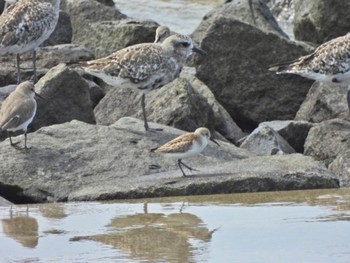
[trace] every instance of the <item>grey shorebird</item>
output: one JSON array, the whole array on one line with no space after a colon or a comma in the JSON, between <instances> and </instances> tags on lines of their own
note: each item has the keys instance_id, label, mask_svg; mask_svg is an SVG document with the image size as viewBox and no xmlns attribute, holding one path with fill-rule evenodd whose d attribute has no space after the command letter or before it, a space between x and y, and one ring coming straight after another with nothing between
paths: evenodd
<instances>
[{"instance_id":1,"label":"grey shorebird","mask_svg":"<svg viewBox=\"0 0 350 263\"><path fill-rule=\"evenodd\" d=\"M10 132L15 132L23 129L25 138L25 149L28 149L27 144L27 127L32 121L36 113L37 105L36 100L33 98L36 96L42 97L34 91L34 84L28 81L25 81L17 86L15 90L9 95L1 105L0 114L0 131L8 131L11 146L15 146L19 143L13 143L11 137Z\"/></svg>"},{"instance_id":2,"label":"grey shorebird","mask_svg":"<svg viewBox=\"0 0 350 263\"><path fill-rule=\"evenodd\" d=\"M176 34L165 39L161 44L155 43L147 43L137 44L120 50L106 57L81 63L82 68L88 73L101 79L108 84L115 87L121 87L119 86L130 87L138 90L142 93L141 102L145 130L149 130L146 114L145 105L145 96L148 91L159 88L170 82L178 77L188 57L194 52L205 54L203 50L194 45L192 40L189 36Z\"/></svg>"},{"instance_id":3,"label":"grey shorebird","mask_svg":"<svg viewBox=\"0 0 350 263\"><path fill-rule=\"evenodd\" d=\"M20 66L20 55L33 50L33 70L34 74L33 78L35 83L37 81L36 62L36 50L51 34L54 30L58 21L59 15L59 7L61 0L19 0L8 6L0 16L0 55L11 54L16 54L17 80L17 84L21 83Z\"/></svg>"},{"instance_id":4,"label":"grey shorebird","mask_svg":"<svg viewBox=\"0 0 350 263\"><path fill-rule=\"evenodd\" d=\"M197 129L192 133L188 133L178 137L161 146L157 148L151 149L151 152L159 153L167 157L174 158L178 159L177 163L184 177L187 177L182 167L183 166L187 168L188 170L193 171L195 170L182 162L182 159L188 157L199 154L204 150L208 143L209 139L211 140L219 146L219 145L211 136L210 131L206 128L202 127Z\"/></svg>"},{"instance_id":5,"label":"grey shorebird","mask_svg":"<svg viewBox=\"0 0 350 263\"><path fill-rule=\"evenodd\" d=\"M311 79L326 83L335 83L348 88L347 101L350 109L350 94L349 90L350 86L350 34L347 34L324 43L317 48L316 48L314 52L310 54L289 62L276 64L269 67L269 71L274 71L278 74L282 74L286 73L295 74Z\"/></svg>"},{"instance_id":6,"label":"grey shorebird","mask_svg":"<svg viewBox=\"0 0 350 263\"><path fill-rule=\"evenodd\" d=\"M156 30L155 39L154 43L162 43L166 38L170 36L170 31L169 27L165 26L158 26Z\"/></svg>"}]
</instances>

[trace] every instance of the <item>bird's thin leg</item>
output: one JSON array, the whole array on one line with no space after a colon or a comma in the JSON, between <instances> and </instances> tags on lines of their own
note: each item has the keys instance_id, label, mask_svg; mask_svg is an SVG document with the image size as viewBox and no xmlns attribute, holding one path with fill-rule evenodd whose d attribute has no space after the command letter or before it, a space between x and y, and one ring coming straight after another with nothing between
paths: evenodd
<instances>
[{"instance_id":1,"label":"bird's thin leg","mask_svg":"<svg viewBox=\"0 0 350 263\"><path fill-rule=\"evenodd\" d=\"M141 105L143 113L144 122L144 126L146 131L152 130L153 131L162 131L162 129L161 128L157 128L153 129L149 127L146 114L145 103L145 95L143 92L141 99Z\"/></svg>"},{"instance_id":2,"label":"bird's thin leg","mask_svg":"<svg viewBox=\"0 0 350 263\"><path fill-rule=\"evenodd\" d=\"M178 165L184 177L188 177L187 176L184 172L181 165L182 164L181 159L178 159Z\"/></svg>"},{"instance_id":3,"label":"bird's thin leg","mask_svg":"<svg viewBox=\"0 0 350 263\"><path fill-rule=\"evenodd\" d=\"M29 148L31 147L27 147L27 130L24 131L25 143L25 150L31 149Z\"/></svg>"},{"instance_id":4,"label":"bird's thin leg","mask_svg":"<svg viewBox=\"0 0 350 263\"><path fill-rule=\"evenodd\" d=\"M252 4L253 0L248 0L250 10L254 25L257 26L255 15L253 7L253 2Z\"/></svg>"},{"instance_id":5,"label":"bird's thin leg","mask_svg":"<svg viewBox=\"0 0 350 263\"><path fill-rule=\"evenodd\" d=\"M16 58L17 74L17 84L20 84L21 83L21 79L20 66L20 55L18 54L17 53Z\"/></svg>"},{"instance_id":6,"label":"bird's thin leg","mask_svg":"<svg viewBox=\"0 0 350 263\"><path fill-rule=\"evenodd\" d=\"M32 61L33 63L33 78L34 84L37 83L38 80L37 75L36 60L36 50L34 50L33 53Z\"/></svg>"},{"instance_id":7,"label":"bird's thin leg","mask_svg":"<svg viewBox=\"0 0 350 263\"><path fill-rule=\"evenodd\" d=\"M141 105L143 113L144 123L145 130L147 131L149 128L146 115L145 104L145 94L143 93L141 97Z\"/></svg>"},{"instance_id":8,"label":"bird's thin leg","mask_svg":"<svg viewBox=\"0 0 350 263\"><path fill-rule=\"evenodd\" d=\"M350 85L348 86L347 95L347 101L349 112L350 110Z\"/></svg>"},{"instance_id":9,"label":"bird's thin leg","mask_svg":"<svg viewBox=\"0 0 350 263\"><path fill-rule=\"evenodd\" d=\"M10 144L13 148L14 147L19 143L19 141L14 143L12 141L11 135L9 131L8 132L8 136L10 141Z\"/></svg>"},{"instance_id":10,"label":"bird's thin leg","mask_svg":"<svg viewBox=\"0 0 350 263\"><path fill-rule=\"evenodd\" d=\"M199 170L192 168L181 161L181 158L179 161L181 165L185 166L188 170L192 172L193 171L199 171Z\"/></svg>"}]
</instances>

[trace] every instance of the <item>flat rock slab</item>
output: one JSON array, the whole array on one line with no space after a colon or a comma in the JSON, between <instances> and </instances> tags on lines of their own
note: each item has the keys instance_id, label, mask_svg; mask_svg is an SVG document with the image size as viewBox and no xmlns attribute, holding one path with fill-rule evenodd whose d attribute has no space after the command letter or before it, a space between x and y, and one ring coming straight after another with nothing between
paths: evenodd
<instances>
[{"instance_id":1,"label":"flat rock slab","mask_svg":"<svg viewBox=\"0 0 350 263\"><path fill-rule=\"evenodd\" d=\"M28 143L32 148L28 151L16 149L10 146L8 140L0 143L1 150L0 175L0 195L14 203L35 202L102 200L121 198L149 197L179 195L186 195L296 189L323 188L339 187L338 179L320 163L311 158L296 154L283 156L265 157L257 157L253 154L228 143L220 142L220 148L211 142L201 155L184 160L186 164L199 170L190 177L182 177L175 161L151 152L149 149L156 147L183 133L178 129L152 123L152 127L160 127L165 129L161 132L144 132L143 122L132 118L123 118L111 126L92 125L77 121L46 127L28 135ZM13 140L24 140L21 136ZM159 169L153 168L159 165Z\"/></svg>"}]
</instances>

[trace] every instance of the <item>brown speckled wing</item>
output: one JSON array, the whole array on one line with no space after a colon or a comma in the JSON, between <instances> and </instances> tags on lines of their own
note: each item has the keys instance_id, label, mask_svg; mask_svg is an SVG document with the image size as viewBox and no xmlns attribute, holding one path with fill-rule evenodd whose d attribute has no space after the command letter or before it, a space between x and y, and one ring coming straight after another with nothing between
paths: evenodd
<instances>
[{"instance_id":1,"label":"brown speckled wing","mask_svg":"<svg viewBox=\"0 0 350 263\"><path fill-rule=\"evenodd\" d=\"M311 59L303 61L300 63L300 67L304 67L311 71L322 74L333 75L346 72L350 70L350 34L331 40L323 44L316 49Z\"/></svg>"},{"instance_id":2,"label":"brown speckled wing","mask_svg":"<svg viewBox=\"0 0 350 263\"><path fill-rule=\"evenodd\" d=\"M189 133L178 137L163 145L156 149L155 152L160 153L173 153L184 152L188 150L189 150L192 145L194 138L195 140L195 136L193 133Z\"/></svg>"},{"instance_id":3,"label":"brown speckled wing","mask_svg":"<svg viewBox=\"0 0 350 263\"><path fill-rule=\"evenodd\" d=\"M135 83L146 80L151 75L162 67L164 63L164 56L161 47L152 43L144 43L122 49L104 58L94 60L83 63L82 62L82 66L91 69L95 70L102 71L113 76L118 76L124 78L128 78Z\"/></svg>"},{"instance_id":4,"label":"brown speckled wing","mask_svg":"<svg viewBox=\"0 0 350 263\"><path fill-rule=\"evenodd\" d=\"M28 1L28 5L21 5L13 4L8 7L0 17L0 42L1 46L5 47L17 44L18 45L23 45L29 42L34 41L41 37L43 33L47 28L51 26L55 26L57 21L54 7L49 3L41 3L40 5L35 1ZM40 19L41 21L41 25L37 24Z\"/></svg>"}]
</instances>

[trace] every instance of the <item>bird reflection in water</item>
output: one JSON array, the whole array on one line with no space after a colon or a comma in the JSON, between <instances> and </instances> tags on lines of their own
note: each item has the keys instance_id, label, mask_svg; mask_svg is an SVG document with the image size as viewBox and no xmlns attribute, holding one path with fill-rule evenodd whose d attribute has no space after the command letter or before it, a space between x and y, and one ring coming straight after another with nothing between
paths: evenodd
<instances>
[{"instance_id":1,"label":"bird reflection in water","mask_svg":"<svg viewBox=\"0 0 350 263\"><path fill-rule=\"evenodd\" d=\"M200 218L195 215L188 213L183 213L183 204L179 213L172 213L168 214L160 213L149 213L147 201L143 206L144 213L137 213L132 215L120 216L113 218L107 226L109 231L105 234L91 236L75 237L70 241L91 240L112 246L115 248L124 252L132 259L152 261L163 261L170 262L175 259L179 262L194 262L195 249L191 244L190 240L195 240L200 242L204 245L208 244L212 237L213 232L208 229Z\"/></svg>"}]
</instances>

